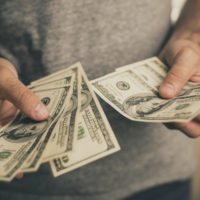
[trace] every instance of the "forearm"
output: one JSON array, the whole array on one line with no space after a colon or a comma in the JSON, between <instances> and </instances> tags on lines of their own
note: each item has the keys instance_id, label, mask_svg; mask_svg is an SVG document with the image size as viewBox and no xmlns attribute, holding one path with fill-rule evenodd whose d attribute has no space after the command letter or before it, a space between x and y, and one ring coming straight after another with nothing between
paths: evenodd
<instances>
[{"instance_id":1,"label":"forearm","mask_svg":"<svg viewBox=\"0 0 200 200\"><path fill-rule=\"evenodd\" d=\"M182 38L196 40L194 41L199 42L200 40L200 0L188 0L183 9L177 23L174 28L171 39L173 40L181 37Z\"/></svg>"}]
</instances>

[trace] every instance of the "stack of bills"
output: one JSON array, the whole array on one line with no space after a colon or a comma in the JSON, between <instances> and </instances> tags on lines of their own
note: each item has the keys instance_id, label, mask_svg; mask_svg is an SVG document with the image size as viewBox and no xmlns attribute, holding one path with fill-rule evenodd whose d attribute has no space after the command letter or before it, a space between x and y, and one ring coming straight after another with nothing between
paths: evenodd
<instances>
[{"instance_id":1,"label":"stack of bills","mask_svg":"<svg viewBox=\"0 0 200 200\"><path fill-rule=\"evenodd\" d=\"M120 147L100 105L92 89L104 100L122 115L131 120L145 122L188 122L200 113L200 83L188 82L179 95L171 99L164 99L160 97L158 92L160 86L168 72L168 67L155 57L143 61L118 68L112 73L91 81L91 86L79 62L68 68L42 78L33 82L28 86L41 100L48 108L50 112L50 117L46 120L40 122L32 120L19 111L14 120L0 130L0 180L5 181L10 181L20 172L32 172L37 171L41 163L49 162L53 173L54 177L61 175L91 162L118 151Z\"/></svg>"},{"instance_id":2,"label":"stack of bills","mask_svg":"<svg viewBox=\"0 0 200 200\"><path fill-rule=\"evenodd\" d=\"M45 162L49 162L54 176L56 177L96 160L118 151L120 147L101 107L79 62L68 68L45 77L33 82L28 86L41 100L48 108L51 116L46 120L42 121L33 121L22 113L18 112L14 120L0 130L0 180L5 181L10 181L20 172L32 172L37 171L40 165Z\"/></svg>"},{"instance_id":3,"label":"stack of bills","mask_svg":"<svg viewBox=\"0 0 200 200\"><path fill-rule=\"evenodd\" d=\"M123 67L117 68L115 72L99 78L91 82L94 90L99 96L109 104L122 115L131 120L137 121L148 122L187 122L194 118L198 114L200 113L200 84L198 83L188 82L182 90L179 95L171 99L164 99L160 97L158 92L161 84L166 76L169 68L156 57L153 57L146 60L133 64L128 65Z\"/></svg>"}]
</instances>

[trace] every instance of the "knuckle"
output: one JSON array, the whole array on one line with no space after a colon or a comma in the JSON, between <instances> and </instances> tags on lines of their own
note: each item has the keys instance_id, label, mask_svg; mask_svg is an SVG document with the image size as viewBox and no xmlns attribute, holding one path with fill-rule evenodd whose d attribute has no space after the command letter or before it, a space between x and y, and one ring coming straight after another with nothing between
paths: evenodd
<instances>
[{"instance_id":1,"label":"knuckle","mask_svg":"<svg viewBox=\"0 0 200 200\"><path fill-rule=\"evenodd\" d=\"M200 39L200 31L198 30L195 31L189 34L186 38L187 41L192 41L193 45L197 46L199 49Z\"/></svg>"},{"instance_id":2,"label":"knuckle","mask_svg":"<svg viewBox=\"0 0 200 200\"><path fill-rule=\"evenodd\" d=\"M188 58L188 61L191 61L192 58L193 62L198 62L200 59L199 60L199 55L200 51L198 46L197 48L196 45L190 45L192 44L188 45L187 45L183 47L182 51L183 55L186 59L184 59L184 62L187 61Z\"/></svg>"},{"instance_id":3,"label":"knuckle","mask_svg":"<svg viewBox=\"0 0 200 200\"><path fill-rule=\"evenodd\" d=\"M3 79L2 77L2 82L0 84L0 96L4 98L5 98L7 95L8 97L10 92L14 93L15 91L15 94L18 90L18 79L4 76L4 77ZM4 73L1 74L2 76L3 77Z\"/></svg>"},{"instance_id":4,"label":"knuckle","mask_svg":"<svg viewBox=\"0 0 200 200\"><path fill-rule=\"evenodd\" d=\"M2 71L5 75L9 75L9 74L17 78L18 76L16 68L7 60L0 58L0 71L2 76Z\"/></svg>"},{"instance_id":5,"label":"knuckle","mask_svg":"<svg viewBox=\"0 0 200 200\"><path fill-rule=\"evenodd\" d=\"M182 53L189 54L193 53L193 49L192 49L191 45L187 45L185 46L184 46L182 50L184 52Z\"/></svg>"},{"instance_id":6,"label":"knuckle","mask_svg":"<svg viewBox=\"0 0 200 200\"><path fill-rule=\"evenodd\" d=\"M5 80L5 85L6 83L8 87L12 90L17 90L18 88L18 79L17 78L9 77Z\"/></svg>"},{"instance_id":7,"label":"knuckle","mask_svg":"<svg viewBox=\"0 0 200 200\"><path fill-rule=\"evenodd\" d=\"M181 73L177 73L175 70L171 70L168 74L168 78L167 82L171 83L171 84L183 82L183 75L182 77Z\"/></svg>"},{"instance_id":8,"label":"knuckle","mask_svg":"<svg viewBox=\"0 0 200 200\"><path fill-rule=\"evenodd\" d=\"M8 75L6 74L8 74L7 70L3 67L0 66L0 77L1 75L0 81L1 83L5 82L8 77Z\"/></svg>"},{"instance_id":9,"label":"knuckle","mask_svg":"<svg viewBox=\"0 0 200 200\"><path fill-rule=\"evenodd\" d=\"M22 91L19 95L18 99L19 103L21 103L29 101L29 99L31 99L33 95L32 92L31 93L27 87L26 89Z\"/></svg>"}]
</instances>

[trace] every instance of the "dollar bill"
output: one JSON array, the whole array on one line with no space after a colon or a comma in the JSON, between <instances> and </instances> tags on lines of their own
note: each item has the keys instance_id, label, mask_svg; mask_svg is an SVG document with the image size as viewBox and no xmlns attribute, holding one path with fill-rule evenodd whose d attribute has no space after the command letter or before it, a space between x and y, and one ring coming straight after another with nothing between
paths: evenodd
<instances>
[{"instance_id":1,"label":"dollar bill","mask_svg":"<svg viewBox=\"0 0 200 200\"><path fill-rule=\"evenodd\" d=\"M69 93L70 87L65 87L65 88L53 90L43 91L39 91L35 93L41 100L45 104L46 104L50 112L50 116L48 119L41 122L34 121L30 119L23 114L19 112L14 120L0 131L0 150L1 154L0 169L1 173L0 176L0 180L9 181L18 173L25 162L28 158L31 153L35 151L37 152L37 156L35 156L34 163L35 165L39 161L41 152L45 147L49 137L50 137L53 128L56 120L62 110L63 105ZM37 148L40 143L40 148L36 150L36 146Z\"/></svg>"},{"instance_id":2,"label":"dollar bill","mask_svg":"<svg viewBox=\"0 0 200 200\"><path fill-rule=\"evenodd\" d=\"M77 131L77 126L81 103L80 99L81 91L81 82L80 69L80 64L77 64L77 69L73 86L73 90L72 95L68 104L62 116L60 117L59 121L56 126L53 136L49 142L47 149L44 154L42 159L44 163L45 162L46 162L57 157L59 153L60 154L65 152L72 151L74 144L74 135Z\"/></svg>"},{"instance_id":3,"label":"dollar bill","mask_svg":"<svg viewBox=\"0 0 200 200\"><path fill-rule=\"evenodd\" d=\"M71 152L65 153L50 162L50 165L54 176L56 177L75 169L89 163L106 156L119 150L120 149L119 145L111 128L95 95L83 70L81 70L82 74L82 80L81 105L81 114L79 119L78 130L76 134L76 140L74 150Z\"/></svg>"},{"instance_id":4,"label":"dollar bill","mask_svg":"<svg viewBox=\"0 0 200 200\"><path fill-rule=\"evenodd\" d=\"M153 57L146 59L135 63L131 63L131 64L116 68L115 71L123 71L128 69L132 69L132 68L144 65L148 63L154 66L154 68L158 68L158 71L162 72L163 70L163 76L165 76L169 69L167 65L166 65L157 57Z\"/></svg>"},{"instance_id":5,"label":"dollar bill","mask_svg":"<svg viewBox=\"0 0 200 200\"><path fill-rule=\"evenodd\" d=\"M121 114L131 120L137 121L150 122L185 122L189 121L200 112L200 107L199 102L200 98L199 93L200 88L200 84L188 82L180 94L176 97L172 99L164 99L159 96L158 91L160 86L166 75L168 70L167 66L162 63L158 58L155 57L142 62L120 68L115 72L99 78L92 81L93 88L99 96L109 104L116 110Z\"/></svg>"},{"instance_id":6,"label":"dollar bill","mask_svg":"<svg viewBox=\"0 0 200 200\"><path fill-rule=\"evenodd\" d=\"M75 64L67 68L54 73L41 78L35 81L32 81L30 85L30 87L43 85L43 84L56 81L61 79L65 79L68 76L72 76L70 75L74 74L74 70L75 70L82 64L78 63L75 63Z\"/></svg>"},{"instance_id":7,"label":"dollar bill","mask_svg":"<svg viewBox=\"0 0 200 200\"><path fill-rule=\"evenodd\" d=\"M45 82L35 85L29 85L28 88L33 91L42 90L46 90L47 88L50 89L62 88L65 87L70 86L70 84L74 81L71 81L75 79L73 77L76 75L73 73L69 75L64 78L53 81Z\"/></svg>"},{"instance_id":8,"label":"dollar bill","mask_svg":"<svg viewBox=\"0 0 200 200\"><path fill-rule=\"evenodd\" d=\"M65 79L62 72L62 77L58 76L60 75L53 76L57 78L56 79L53 83L51 80L47 79L41 83L33 86L35 91L36 90L40 90L42 88L46 87L46 91L48 87L53 87L62 88L67 83L68 87L70 87L70 91L68 94L67 99L64 100L63 105L62 112L54 123L54 125L51 131L53 132L48 139L48 142L44 143L46 144L45 149L40 145L42 144L38 143L37 151L34 151L24 164L23 167L22 172L32 172L37 170L40 165L40 164L44 162L44 158L45 156L45 161L49 156L50 158L52 151L54 155L58 152L62 151L61 147L57 145L57 146L53 145L52 138L56 138L60 136L61 135L63 136L60 141L62 145L66 138L67 134L67 129L64 129L66 124L66 117L62 117L68 112L69 112L70 99L77 94L76 89L77 91L79 68L79 63L76 64L78 65L74 65L68 69L68 71L69 72L65 73L66 78ZM36 163L36 161L35 157L40 158ZM40 156L38 156L38 151L40 154ZM69 77L69 73L71 77L70 79ZM76 126L72 127L76 129ZM71 139L73 136L70 135ZM68 80L64 81L62 81L66 79ZM62 78L63 79L58 79L58 78ZM41 147L43 148L41 151ZM62 147L65 148L67 147Z\"/></svg>"}]
</instances>

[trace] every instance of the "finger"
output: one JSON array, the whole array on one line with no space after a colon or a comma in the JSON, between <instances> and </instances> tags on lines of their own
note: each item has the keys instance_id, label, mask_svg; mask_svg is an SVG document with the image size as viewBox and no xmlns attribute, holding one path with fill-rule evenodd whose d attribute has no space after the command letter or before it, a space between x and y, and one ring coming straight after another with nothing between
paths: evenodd
<instances>
[{"instance_id":1,"label":"finger","mask_svg":"<svg viewBox=\"0 0 200 200\"><path fill-rule=\"evenodd\" d=\"M17 109L12 103L6 100L1 104L0 105L0 121L7 117L12 115L12 116L16 113Z\"/></svg>"},{"instance_id":2,"label":"finger","mask_svg":"<svg viewBox=\"0 0 200 200\"><path fill-rule=\"evenodd\" d=\"M15 116L17 109L13 104L8 101L5 100L1 105L0 103L0 127L3 126L13 119L14 115Z\"/></svg>"},{"instance_id":3,"label":"finger","mask_svg":"<svg viewBox=\"0 0 200 200\"><path fill-rule=\"evenodd\" d=\"M191 81L200 83L200 73L198 73L200 72L196 73L193 75L192 76L189 80Z\"/></svg>"},{"instance_id":4,"label":"finger","mask_svg":"<svg viewBox=\"0 0 200 200\"><path fill-rule=\"evenodd\" d=\"M16 178L19 179L23 178L23 173L20 173L16 175Z\"/></svg>"},{"instance_id":5,"label":"finger","mask_svg":"<svg viewBox=\"0 0 200 200\"><path fill-rule=\"evenodd\" d=\"M179 51L179 52L176 56L173 63L172 62L172 67L170 71L168 73L166 77L160 87L159 92L160 96L166 98L172 98L178 94L181 90L185 84L190 78L198 69L200 65L200 60L199 56L196 51L191 48L187 47L183 49Z\"/></svg>"},{"instance_id":6,"label":"finger","mask_svg":"<svg viewBox=\"0 0 200 200\"><path fill-rule=\"evenodd\" d=\"M13 120L14 116L13 114L13 116L9 116L3 119L0 123L0 128L1 128L7 124L12 120Z\"/></svg>"},{"instance_id":7,"label":"finger","mask_svg":"<svg viewBox=\"0 0 200 200\"><path fill-rule=\"evenodd\" d=\"M0 94L1 98L7 99L28 116L36 120L43 120L47 118L49 114L49 113L45 105L43 105L39 98L31 91L21 82L15 77L13 75L7 68L0 68L0 72L1 76L0 81Z\"/></svg>"},{"instance_id":8,"label":"finger","mask_svg":"<svg viewBox=\"0 0 200 200\"><path fill-rule=\"evenodd\" d=\"M200 123L194 120L191 121L187 123L174 123L174 126L178 129L182 131L183 133L192 138L195 138L200 136Z\"/></svg>"}]
</instances>

